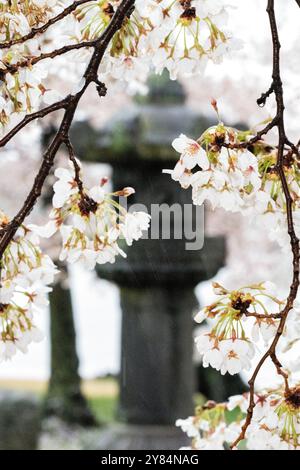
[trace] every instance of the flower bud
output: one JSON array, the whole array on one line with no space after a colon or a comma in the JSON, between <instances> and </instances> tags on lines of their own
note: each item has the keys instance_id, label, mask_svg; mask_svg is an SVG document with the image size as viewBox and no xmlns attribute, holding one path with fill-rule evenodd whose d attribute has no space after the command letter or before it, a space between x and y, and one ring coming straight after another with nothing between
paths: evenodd
<instances>
[{"instance_id":1,"label":"flower bud","mask_svg":"<svg viewBox=\"0 0 300 470\"><path fill-rule=\"evenodd\" d=\"M134 194L135 194L135 189L131 187L127 187L122 190L115 193L116 196L125 197L127 198L128 197Z\"/></svg>"}]
</instances>

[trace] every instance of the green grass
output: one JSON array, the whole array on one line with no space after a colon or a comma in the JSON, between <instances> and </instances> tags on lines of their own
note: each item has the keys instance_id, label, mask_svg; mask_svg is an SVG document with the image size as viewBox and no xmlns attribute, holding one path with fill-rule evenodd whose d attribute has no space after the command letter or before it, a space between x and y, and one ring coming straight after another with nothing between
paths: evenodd
<instances>
[{"instance_id":1,"label":"green grass","mask_svg":"<svg viewBox=\"0 0 300 470\"><path fill-rule=\"evenodd\" d=\"M104 379L99 379L83 381L82 386L82 390L84 395L87 399L91 409L97 420L100 424L107 424L116 421L117 408L118 404L118 386L117 381L113 378L102 378ZM18 380L0 380L0 389L11 390L17 390L31 393L42 399L44 398L47 387L47 383L42 381Z\"/></svg>"},{"instance_id":2,"label":"green grass","mask_svg":"<svg viewBox=\"0 0 300 470\"><path fill-rule=\"evenodd\" d=\"M118 395L118 384L116 379L112 378L104 378L100 379L83 381L82 385L83 393L86 398L95 417L100 424L109 424L117 421ZM47 387L47 383L42 381L18 380L0 380L0 389L13 390L17 390L32 393L42 399L45 395ZM203 405L206 400L204 396L200 394L195 394L194 401L195 406Z\"/></svg>"},{"instance_id":3,"label":"green grass","mask_svg":"<svg viewBox=\"0 0 300 470\"><path fill-rule=\"evenodd\" d=\"M100 424L107 424L116 421L116 417L118 401L118 397L102 396L97 396L99 397L88 398L88 402L93 413L95 417Z\"/></svg>"}]
</instances>

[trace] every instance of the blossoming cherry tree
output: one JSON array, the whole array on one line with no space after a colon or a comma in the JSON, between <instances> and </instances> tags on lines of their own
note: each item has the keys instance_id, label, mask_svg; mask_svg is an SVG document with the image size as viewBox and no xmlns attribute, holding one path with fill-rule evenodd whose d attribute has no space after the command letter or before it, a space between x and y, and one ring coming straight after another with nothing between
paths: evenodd
<instances>
[{"instance_id":1,"label":"blossoming cherry tree","mask_svg":"<svg viewBox=\"0 0 300 470\"><path fill-rule=\"evenodd\" d=\"M77 109L88 88L94 87L99 99L107 94L106 85L121 87L129 92L143 88L150 71L160 73L167 68L172 79L204 73L208 63L220 64L224 55L239 49L242 45L225 27L231 11L222 0L26 0L1 1L0 10L0 75L0 147L5 147L27 126L60 110L62 116L57 131L44 153L32 187L21 208L13 218L0 212L0 310L1 316L0 359L10 358L19 350L25 353L31 342L41 340L42 335L35 325L36 314L47 302L47 294L58 270L39 245L40 237L50 238L58 231L62 242L60 260L71 263L80 262L92 270L97 264L113 263L118 256L126 256L121 239L130 247L149 228L150 216L142 212L127 212L117 201L118 197L130 197L135 191L131 187L109 192L106 177L91 188L87 187L80 163L73 148L69 132ZM235 449L244 444L249 449L300 449L300 385L293 371L296 365L283 364L282 353L293 348L300 339L300 315L297 297L299 285L299 144L289 141L285 128L283 89L280 68L280 44L273 0L267 0L267 10L271 28L273 48L273 70L270 88L257 101L261 107L273 96L276 100L277 110L272 120L259 131L246 131L226 126L220 119L216 100L211 101L219 121L198 137L179 136L172 145L181 156L174 169L164 170L184 189L191 188L193 204L200 205L207 201L212 208L221 207L227 211L243 213L250 221L257 220L268 228L271 239L278 241L281 249L287 250L290 243L293 259L292 284L286 300L278 298L275 286L257 279L257 284L239 287L231 291L215 282L216 301L197 314L195 321L206 325L195 341L204 365L215 368L222 374L236 374L254 367L247 394L229 398L228 402L220 404L210 402L196 410L196 416L177 422L192 440L191 449ZM41 195L45 182L56 163L56 156L63 147L66 151L70 163L66 168L55 168L52 207L47 225L39 226L27 223L27 219ZM259 391L255 388L257 376L269 358L283 385L277 389ZM274 145L265 138L273 128L278 130L278 142ZM67 76L69 89L65 97L59 88L60 79ZM261 339L265 349L257 365L253 364Z\"/></svg>"}]
</instances>

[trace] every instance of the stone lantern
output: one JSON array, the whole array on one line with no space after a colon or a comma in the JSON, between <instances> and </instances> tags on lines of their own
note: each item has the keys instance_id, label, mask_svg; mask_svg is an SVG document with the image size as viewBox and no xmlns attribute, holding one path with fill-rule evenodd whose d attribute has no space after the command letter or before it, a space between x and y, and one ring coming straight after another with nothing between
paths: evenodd
<instances>
[{"instance_id":1,"label":"stone lantern","mask_svg":"<svg viewBox=\"0 0 300 470\"><path fill-rule=\"evenodd\" d=\"M128 259L120 259L113 265L108 265L99 269L99 276L114 282L120 287L122 317L122 334L119 417L125 424L111 430L104 435L100 445L107 449L177 449L182 443L182 436L174 426L176 419L189 416L193 411L193 400L195 371L192 358L193 352L193 314L198 304L194 291L197 284L213 277L224 263L225 253L224 239L206 237L203 248L196 251L186 250L186 239L177 239L172 228L170 240L148 238L137 242L127 250ZM173 168L178 157L170 143L181 133L195 137L212 124L208 119L189 109L185 104L185 97L182 86L163 77L153 79L147 97L124 109L103 130L97 132L88 127L73 130L72 138L78 155L88 160L112 164L113 171L113 185L117 189L132 185L136 189L135 202L143 204L150 210L152 204L172 206L175 202L183 208L191 203L191 191L185 191L167 175L162 173L163 168ZM199 234L204 229L203 222L200 216Z\"/></svg>"}]
</instances>

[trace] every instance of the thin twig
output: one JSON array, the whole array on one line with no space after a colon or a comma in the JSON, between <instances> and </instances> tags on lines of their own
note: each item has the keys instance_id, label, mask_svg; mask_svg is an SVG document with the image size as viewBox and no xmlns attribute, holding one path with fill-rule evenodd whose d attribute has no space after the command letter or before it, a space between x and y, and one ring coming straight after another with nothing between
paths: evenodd
<instances>
[{"instance_id":1,"label":"thin twig","mask_svg":"<svg viewBox=\"0 0 300 470\"><path fill-rule=\"evenodd\" d=\"M246 312L242 314L246 316L246 317L250 317L263 320L264 319L277 319L277 320L282 318L282 312L281 312L274 314L261 314L250 312Z\"/></svg>"},{"instance_id":2,"label":"thin twig","mask_svg":"<svg viewBox=\"0 0 300 470\"><path fill-rule=\"evenodd\" d=\"M28 34L16 39L10 41L4 42L0 44L0 49L6 49L18 44L21 44L33 38L38 35L43 33L51 26L60 21L64 18L70 14L83 4L90 2L92 0L80 0L73 2L70 6L66 7L63 11L56 16L50 19L48 22L41 26L36 28L33 28Z\"/></svg>"},{"instance_id":3,"label":"thin twig","mask_svg":"<svg viewBox=\"0 0 300 470\"><path fill-rule=\"evenodd\" d=\"M67 148L68 152L69 158L73 165L75 174L75 180L77 184L79 191L80 194L82 195L84 191L83 186L83 184L80 175L80 167L76 159L74 150L69 137L67 137L65 141L65 144Z\"/></svg>"},{"instance_id":4,"label":"thin twig","mask_svg":"<svg viewBox=\"0 0 300 470\"><path fill-rule=\"evenodd\" d=\"M27 58L23 60L11 65L7 65L6 68L1 70L1 77L9 73L14 75L20 68L31 67L35 65L41 61L47 59L54 59L54 58L65 54L71 51L94 47L97 42L97 39L89 41L84 41L80 43L76 43L68 45L62 47L46 53L43 53L37 56Z\"/></svg>"},{"instance_id":5,"label":"thin twig","mask_svg":"<svg viewBox=\"0 0 300 470\"><path fill-rule=\"evenodd\" d=\"M97 203L85 192L82 180L80 174L80 166L77 161L74 150L69 137L67 137L64 142L67 148L69 158L73 165L75 174L75 182L77 183L78 189L80 196L80 201L78 207L82 214L86 215L97 210Z\"/></svg>"},{"instance_id":6,"label":"thin twig","mask_svg":"<svg viewBox=\"0 0 300 470\"><path fill-rule=\"evenodd\" d=\"M263 136L267 134L274 128L278 125L279 116L277 114L268 125L261 130L257 132L257 134L247 141L238 143L222 143L221 145L226 148L233 149L244 149L252 147L253 145L261 140Z\"/></svg>"},{"instance_id":7,"label":"thin twig","mask_svg":"<svg viewBox=\"0 0 300 470\"><path fill-rule=\"evenodd\" d=\"M1 139L0 140L0 148L5 146L12 138L28 124L33 121L46 116L52 113L61 109L65 109L69 103L71 99L71 94L64 99L50 105L34 113L30 114L26 116Z\"/></svg>"}]
</instances>

